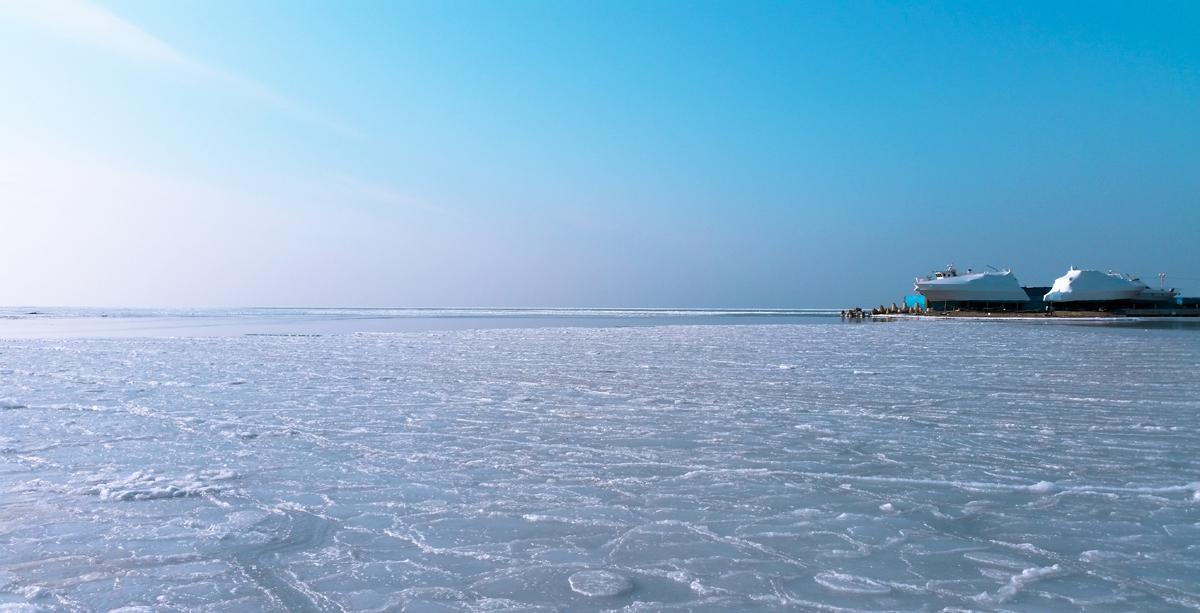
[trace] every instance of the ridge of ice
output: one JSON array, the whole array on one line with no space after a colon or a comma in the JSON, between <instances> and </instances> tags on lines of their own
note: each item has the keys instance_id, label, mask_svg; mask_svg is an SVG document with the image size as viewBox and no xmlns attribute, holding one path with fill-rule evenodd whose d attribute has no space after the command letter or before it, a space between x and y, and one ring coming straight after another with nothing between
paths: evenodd
<instances>
[{"instance_id":1,"label":"ridge of ice","mask_svg":"<svg viewBox=\"0 0 1200 613\"><path fill-rule=\"evenodd\" d=\"M1047 494L1057 491L1057 487L1054 483L1047 481L1041 481L1028 487L1029 492Z\"/></svg>"},{"instance_id":2,"label":"ridge of ice","mask_svg":"<svg viewBox=\"0 0 1200 613\"><path fill-rule=\"evenodd\" d=\"M612 572L603 570L591 570L576 573L570 576L568 581L572 590L585 596L596 598L601 597L614 597L628 592L633 589L633 585L627 578Z\"/></svg>"},{"instance_id":3,"label":"ridge of ice","mask_svg":"<svg viewBox=\"0 0 1200 613\"><path fill-rule=\"evenodd\" d=\"M890 593L893 589L889 586L869 578L837 572L821 572L814 576L814 581L827 588L835 591L854 594L873 595L881 595Z\"/></svg>"},{"instance_id":4,"label":"ridge of ice","mask_svg":"<svg viewBox=\"0 0 1200 613\"><path fill-rule=\"evenodd\" d=\"M1003 586L993 596L985 591L974 598L977 602L998 603L1009 602L1017 596L1026 585L1039 581L1045 578L1065 574L1063 570L1058 564L1046 567L1034 567L1025 569L1020 573L1011 576L1007 584Z\"/></svg>"},{"instance_id":5,"label":"ridge of ice","mask_svg":"<svg viewBox=\"0 0 1200 613\"><path fill-rule=\"evenodd\" d=\"M135 501L205 495L218 493L225 488L212 482L236 479L240 476L231 470L202 471L176 479L158 475L154 469L138 471L125 478L98 482L91 486L75 489L72 493L88 495L98 495L102 501Z\"/></svg>"}]
</instances>

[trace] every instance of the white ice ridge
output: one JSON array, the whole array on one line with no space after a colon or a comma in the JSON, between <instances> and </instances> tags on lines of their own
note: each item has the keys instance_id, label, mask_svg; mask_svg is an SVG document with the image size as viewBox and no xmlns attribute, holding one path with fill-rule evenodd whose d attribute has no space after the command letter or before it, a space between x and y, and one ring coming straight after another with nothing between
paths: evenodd
<instances>
[{"instance_id":1,"label":"white ice ridge","mask_svg":"<svg viewBox=\"0 0 1200 613\"><path fill-rule=\"evenodd\" d=\"M829 589L842 593L883 595L891 592L891 587L865 577L835 572L821 572L814 577L814 581Z\"/></svg>"},{"instance_id":2,"label":"white ice ridge","mask_svg":"<svg viewBox=\"0 0 1200 613\"><path fill-rule=\"evenodd\" d=\"M25 408L26 405L9 397L0 398L0 409L12 409Z\"/></svg>"},{"instance_id":3,"label":"white ice ridge","mask_svg":"<svg viewBox=\"0 0 1200 613\"><path fill-rule=\"evenodd\" d=\"M978 601L990 603L1005 603L1015 598L1026 585L1039 581L1044 578L1065 574L1063 570L1057 563L1051 566L1027 568L1020 573L1011 576L1007 584L1001 587L994 596L985 591L974 598Z\"/></svg>"},{"instance_id":4,"label":"white ice ridge","mask_svg":"<svg viewBox=\"0 0 1200 613\"><path fill-rule=\"evenodd\" d=\"M154 468L136 472L127 477L108 481L99 481L88 487L76 489L73 493L99 496L102 500L127 501L197 496L219 493L224 488L213 483L235 479L240 476L229 470L209 470L187 475L179 479L173 479L156 474Z\"/></svg>"},{"instance_id":5,"label":"white ice ridge","mask_svg":"<svg viewBox=\"0 0 1200 613\"><path fill-rule=\"evenodd\" d=\"M629 592L634 588L632 584L627 578L612 572L603 570L580 571L569 577L569 583L573 591L589 597L613 597Z\"/></svg>"}]
</instances>

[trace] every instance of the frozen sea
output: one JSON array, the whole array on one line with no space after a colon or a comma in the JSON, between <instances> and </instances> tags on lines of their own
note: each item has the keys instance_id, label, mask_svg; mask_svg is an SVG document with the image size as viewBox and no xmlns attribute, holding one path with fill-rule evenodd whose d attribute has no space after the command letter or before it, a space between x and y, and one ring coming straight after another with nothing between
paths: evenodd
<instances>
[{"instance_id":1,"label":"frozen sea","mask_svg":"<svg viewBox=\"0 0 1200 613\"><path fill-rule=\"evenodd\" d=\"M1183 322L1070 325L1036 322L897 321L853 324L817 311L270 310L174 311L8 309L0 313L0 612L167 611L1183 611L1200 609L1200 326Z\"/></svg>"}]
</instances>

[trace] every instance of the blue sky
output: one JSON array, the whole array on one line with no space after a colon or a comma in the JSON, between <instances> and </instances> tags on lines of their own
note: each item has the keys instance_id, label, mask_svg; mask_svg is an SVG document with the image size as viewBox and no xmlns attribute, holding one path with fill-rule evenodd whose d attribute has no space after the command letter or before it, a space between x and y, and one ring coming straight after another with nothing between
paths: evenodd
<instances>
[{"instance_id":1,"label":"blue sky","mask_svg":"<svg viewBox=\"0 0 1200 613\"><path fill-rule=\"evenodd\" d=\"M444 2L112 2L3 0L0 6L0 214L4 215L5 263L0 269L0 303L17 305L144 306L418 306L845 307L892 303L911 291L911 278L945 265L1010 267L1025 285L1048 285L1071 265L1118 270L1200 291L1200 3Z\"/></svg>"}]
</instances>

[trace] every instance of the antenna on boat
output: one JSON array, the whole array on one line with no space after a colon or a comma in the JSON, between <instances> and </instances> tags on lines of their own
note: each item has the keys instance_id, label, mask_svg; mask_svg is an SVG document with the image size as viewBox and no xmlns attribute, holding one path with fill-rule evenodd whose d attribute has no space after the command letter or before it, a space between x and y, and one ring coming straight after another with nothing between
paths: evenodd
<instances>
[{"instance_id":1,"label":"antenna on boat","mask_svg":"<svg viewBox=\"0 0 1200 613\"><path fill-rule=\"evenodd\" d=\"M1160 290L1163 290L1163 282L1165 277L1165 273L1159 273L1160 281Z\"/></svg>"}]
</instances>

